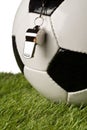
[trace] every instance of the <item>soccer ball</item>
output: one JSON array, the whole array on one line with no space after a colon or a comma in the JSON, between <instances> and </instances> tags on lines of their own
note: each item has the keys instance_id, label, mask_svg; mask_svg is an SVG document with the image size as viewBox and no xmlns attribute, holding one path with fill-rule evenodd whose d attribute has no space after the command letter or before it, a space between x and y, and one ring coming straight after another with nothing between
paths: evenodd
<instances>
[{"instance_id":1,"label":"soccer ball","mask_svg":"<svg viewBox=\"0 0 87 130\"><path fill-rule=\"evenodd\" d=\"M87 102L87 28L86 30L87 24L87 0L43 0L45 1L39 0L23 0L21 3L14 20L13 31L12 35L13 47L14 53L18 64L21 70L26 78L36 90L49 99L54 101L55 102L63 102L77 104L86 104Z\"/></svg>"}]
</instances>

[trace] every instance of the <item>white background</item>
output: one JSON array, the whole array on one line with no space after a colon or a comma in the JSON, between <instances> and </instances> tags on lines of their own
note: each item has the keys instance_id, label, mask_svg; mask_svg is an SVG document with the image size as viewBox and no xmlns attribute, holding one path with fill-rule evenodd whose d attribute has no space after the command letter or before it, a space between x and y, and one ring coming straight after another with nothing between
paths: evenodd
<instances>
[{"instance_id":1,"label":"white background","mask_svg":"<svg viewBox=\"0 0 87 130\"><path fill-rule=\"evenodd\" d=\"M15 60L13 52L12 43L11 37L12 35L12 28L15 15L18 8L21 2L21 0L4 0L0 1L0 72L7 72L18 73L20 71Z\"/></svg>"}]
</instances>

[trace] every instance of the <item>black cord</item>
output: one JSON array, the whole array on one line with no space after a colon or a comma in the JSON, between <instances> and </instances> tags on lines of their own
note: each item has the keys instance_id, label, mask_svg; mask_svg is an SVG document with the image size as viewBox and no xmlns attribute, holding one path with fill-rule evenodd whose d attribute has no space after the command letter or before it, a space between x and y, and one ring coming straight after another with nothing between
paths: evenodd
<instances>
[{"instance_id":1,"label":"black cord","mask_svg":"<svg viewBox=\"0 0 87 130\"><path fill-rule=\"evenodd\" d=\"M42 2L42 8L41 6L42 10L41 8L40 18L42 16L43 12L45 9L45 7L47 0L41 0Z\"/></svg>"}]
</instances>

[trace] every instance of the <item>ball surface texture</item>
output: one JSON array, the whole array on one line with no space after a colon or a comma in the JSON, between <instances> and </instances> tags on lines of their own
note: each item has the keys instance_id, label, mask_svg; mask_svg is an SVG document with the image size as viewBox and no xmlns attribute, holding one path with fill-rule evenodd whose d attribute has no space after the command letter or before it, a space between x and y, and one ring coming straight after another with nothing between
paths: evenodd
<instances>
[{"instance_id":1,"label":"ball surface texture","mask_svg":"<svg viewBox=\"0 0 87 130\"><path fill-rule=\"evenodd\" d=\"M87 0L45 0L42 4L42 0L22 0L21 4L20 5L16 14L13 26L12 38L13 48L16 60L18 64L20 69L24 74L26 78L36 90L49 99L55 102L64 102L72 104L86 104L87 102L87 28L87 9L86 4L87 6Z\"/></svg>"}]
</instances>

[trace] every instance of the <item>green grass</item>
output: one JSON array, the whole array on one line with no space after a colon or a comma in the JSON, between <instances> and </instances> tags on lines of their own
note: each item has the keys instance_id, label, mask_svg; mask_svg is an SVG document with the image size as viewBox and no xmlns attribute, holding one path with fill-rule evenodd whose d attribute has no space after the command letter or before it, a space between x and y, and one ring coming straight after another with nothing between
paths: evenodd
<instances>
[{"instance_id":1,"label":"green grass","mask_svg":"<svg viewBox=\"0 0 87 130\"><path fill-rule=\"evenodd\" d=\"M72 105L69 106L65 104L59 103L61 104L53 103L42 96L34 89L30 86L30 85L25 79L22 74L15 74L17 75L10 74L0 73L0 130L87 130L87 106L83 107L84 106L79 106L79 107Z\"/></svg>"}]
</instances>

